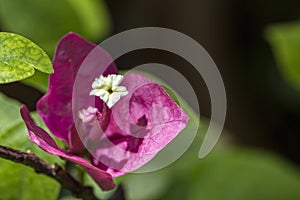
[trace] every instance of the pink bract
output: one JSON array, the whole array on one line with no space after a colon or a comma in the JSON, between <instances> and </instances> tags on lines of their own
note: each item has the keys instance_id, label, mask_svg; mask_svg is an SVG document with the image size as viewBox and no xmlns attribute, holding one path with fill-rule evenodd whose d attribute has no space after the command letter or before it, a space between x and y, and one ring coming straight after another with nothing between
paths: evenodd
<instances>
[{"instance_id":1,"label":"pink bract","mask_svg":"<svg viewBox=\"0 0 300 200\"><path fill-rule=\"evenodd\" d=\"M96 167L81 157L75 155L59 148L56 144L54 140L49 136L47 132L35 124L33 120L30 116L29 112L26 106L22 106L21 109L21 115L25 123L29 133L29 137L32 142L36 144L42 149L47 152L51 154L56 155L78 164L85 168L86 170L96 182L103 190L110 190L114 188L114 183L110 174Z\"/></svg>"},{"instance_id":2,"label":"pink bract","mask_svg":"<svg viewBox=\"0 0 300 200\"><path fill-rule=\"evenodd\" d=\"M31 141L47 152L61 157L83 166L99 185L102 189L107 190L114 188L112 178L128 173L142 166L148 162L183 130L188 122L188 117L160 85L140 74L134 73L129 73L125 74L121 85L126 87L129 94L123 97L110 109L96 96L94 105L89 105L98 109L93 120L88 123L84 123L77 118L76 114L74 119L72 103L77 102L73 95L74 82L81 65L90 52L96 48L105 56L98 61L92 62L101 65L101 59L111 59L109 55L100 47L86 41L74 33L69 33L61 39L56 50L55 57L53 61L54 73L50 75L49 90L39 101L37 105L37 111L51 132L57 137L65 141L69 147L68 151L60 149L46 132L35 124L31 118L26 107L21 107L21 113L28 129ZM86 99L91 98L88 94L91 89L90 79L79 86L80 94L86 95ZM103 75L113 74L117 74L117 68L113 62L109 67L105 69ZM83 156L79 156L86 149L89 153L87 158L91 160L90 164ZM90 76L94 79L102 75L95 72L90 72ZM80 101L85 101L85 96Z\"/></svg>"},{"instance_id":3,"label":"pink bract","mask_svg":"<svg viewBox=\"0 0 300 200\"><path fill-rule=\"evenodd\" d=\"M74 140L74 123L72 115L72 94L75 77L82 63L87 56L93 49L97 48L107 54L107 53L98 46L87 41L73 33L69 33L61 39L57 47L53 62L54 73L50 75L48 92L37 102L37 111L51 132L57 137L64 140L69 146L71 150L76 151L81 149L72 145L72 139ZM108 67L104 73L104 75L117 73L117 69L114 63ZM108 54L107 58L110 58Z\"/></svg>"}]
</instances>

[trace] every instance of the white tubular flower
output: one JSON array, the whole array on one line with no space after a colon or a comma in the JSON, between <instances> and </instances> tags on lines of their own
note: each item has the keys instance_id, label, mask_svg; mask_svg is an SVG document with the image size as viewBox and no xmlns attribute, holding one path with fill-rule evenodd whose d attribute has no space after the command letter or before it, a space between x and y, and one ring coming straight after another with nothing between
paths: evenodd
<instances>
[{"instance_id":1,"label":"white tubular flower","mask_svg":"<svg viewBox=\"0 0 300 200\"><path fill-rule=\"evenodd\" d=\"M92 89L90 93L90 95L92 95L100 97L107 105L110 108L118 102L122 96L124 96L128 94L126 87L118 85L122 82L124 76L120 75L116 75L112 74L105 77L101 75L99 78L96 78L92 85Z\"/></svg>"}]
</instances>

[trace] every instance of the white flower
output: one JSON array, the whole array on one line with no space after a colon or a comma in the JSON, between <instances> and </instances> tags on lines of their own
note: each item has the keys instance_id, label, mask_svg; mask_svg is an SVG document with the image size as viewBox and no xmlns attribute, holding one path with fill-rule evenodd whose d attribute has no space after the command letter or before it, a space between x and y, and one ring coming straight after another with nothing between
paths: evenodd
<instances>
[{"instance_id":1,"label":"white flower","mask_svg":"<svg viewBox=\"0 0 300 200\"><path fill-rule=\"evenodd\" d=\"M89 122L96 116L97 108L96 108L89 106L88 109L83 109L80 111L79 111L78 115L79 113L79 117L84 123Z\"/></svg>"},{"instance_id":2,"label":"white flower","mask_svg":"<svg viewBox=\"0 0 300 200\"><path fill-rule=\"evenodd\" d=\"M95 80L92 84L92 89L90 93L90 95L92 95L100 97L107 105L110 108L118 102L122 96L124 96L128 94L126 87L118 85L122 82L124 76L120 75L116 75L112 74L105 77L101 75L100 77L95 79Z\"/></svg>"}]
</instances>

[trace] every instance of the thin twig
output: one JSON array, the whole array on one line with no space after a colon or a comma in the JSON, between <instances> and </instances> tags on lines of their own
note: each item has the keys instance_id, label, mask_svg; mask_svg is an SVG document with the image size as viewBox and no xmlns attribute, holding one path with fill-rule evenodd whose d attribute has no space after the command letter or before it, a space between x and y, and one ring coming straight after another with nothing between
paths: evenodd
<instances>
[{"instance_id":1,"label":"thin twig","mask_svg":"<svg viewBox=\"0 0 300 200\"><path fill-rule=\"evenodd\" d=\"M61 167L56 164L52 165L47 163L43 160L35 155L31 153L27 153L7 147L1 146L0 144L0 157L10 160L14 162L23 164L28 166L32 168L37 172L48 176L54 179L60 183L63 187L71 191L74 196L81 199L86 200L99 200L95 195L93 191L92 187L85 186L80 183L76 180L65 170Z\"/></svg>"}]
</instances>

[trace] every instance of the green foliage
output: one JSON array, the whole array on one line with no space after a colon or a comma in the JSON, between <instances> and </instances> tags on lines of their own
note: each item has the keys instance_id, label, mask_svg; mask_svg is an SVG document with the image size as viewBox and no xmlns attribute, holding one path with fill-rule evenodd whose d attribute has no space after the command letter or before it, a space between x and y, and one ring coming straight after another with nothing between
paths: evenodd
<instances>
[{"instance_id":1,"label":"green foliage","mask_svg":"<svg viewBox=\"0 0 300 200\"><path fill-rule=\"evenodd\" d=\"M234 148L229 148L215 149L207 158L200 160L197 156L199 148L187 152L183 157L167 168L157 171L145 174L129 174L123 179L128 199L162 199L166 200L177 199L195 200L193 199L216 200L263 200L267 199L278 200L296 200L300 198L300 175L298 170L283 160L266 152Z\"/></svg>"},{"instance_id":2,"label":"green foliage","mask_svg":"<svg viewBox=\"0 0 300 200\"><path fill-rule=\"evenodd\" d=\"M43 175L38 174L31 168L9 161L0 158L0 180L0 187L1 195L0 199L15 199L30 200L34 199L47 200L56 199L59 192L60 185L54 180ZM20 103L6 97L0 93L0 105L1 103L0 112L0 145L8 146L20 150L25 151L29 150L36 154L40 157L51 163L56 163L63 164L64 162L59 158L48 154L41 150L35 145L29 141L28 133L22 120L19 113ZM46 128L36 113L32 115L41 127Z\"/></svg>"},{"instance_id":3,"label":"green foliage","mask_svg":"<svg viewBox=\"0 0 300 200\"><path fill-rule=\"evenodd\" d=\"M106 6L104 1L100 0L84 0L86 1L78 0L67 0L71 7L75 12L79 20L82 31L83 32L77 32L73 29L72 31L83 35L87 37L87 39L95 41L102 39L103 36L108 34L111 28L110 25L110 21Z\"/></svg>"},{"instance_id":4,"label":"green foliage","mask_svg":"<svg viewBox=\"0 0 300 200\"><path fill-rule=\"evenodd\" d=\"M288 82L297 89L300 90L300 57L299 59L300 51L300 22L292 22L294 23L279 24L268 27L266 31L266 36L268 41L271 45L275 58L282 73Z\"/></svg>"},{"instance_id":5,"label":"green foliage","mask_svg":"<svg viewBox=\"0 0 300 200\"><path fill-rule=\"evenodd\" d=\"M50 55L53 55L55 47L61 37L71 31L79 34L89 40L97 42L110 32L110 18L104 1L100 0L55 0L51 1L43 0L16 0L12 1L0 0L0 16L1 30L17 33L32 39ZM35 71L31 67L18 63L11 63L19 65L14 66L15 72L20 78L17 80L28 78L21 83L34 87L42 92L47 92L48 82L48 76L49 75ZM11 70L7 65L6 70ZM20 68L23 70L16 70Z\"/></svg>"},{"instance_id":6,"label":"green foliage","mask_svg":"<svg viewBox=\"0 0 300 200\"><path fill-rule=\"evenodd\" d=\"M45 93L46 93L48 89L49 75L38 71L36 71L34 75L28 78L21 81L22 83L37 89L42 92Z\"/></svg>"},{"instance_id":7,"label":"green foliage","mask_svg":"<svg viewBox=\"0 0 300 200\"><path fill-rule=\"evenodd\" d=\"M217 200L221 199L236 200L242 199L245 200L250 200L254 199L259 200L269 199L278 200L283 200L287 199L291 200L300 198L300 192L298 189L300 186L300 175L298 171L283 160L264 152L250 150L234 149L236 148L219 151L216 151L209 157L186 169L184 174L176 175L178 180L169 189L169 191L177 190L186 191L186 199L195 199L195 197L200 197L203 199ZM170 198L173 194L171 192L164 195ZM185 185L182 183L189 183Z\"/></svg>"},{"instance_id":8,"label":"green foliage","mask_svg":"<svg viewBox=\"0 0 300 200\"><path fill-rule=\"evenodd\" d=\"M10 1L4 0L0 0L0 15L1 29L8 32L12 32L20 34L32 39L44 49L49 55L53 55L54 50L57 43L62 36L69 32L75 32L85 37L90 40L98 40L109 32L110 28L110 19L104 2L100 0L54 0L50 1L46 0L16 0Z\"/></svg>"},{"instance_id":9,"label":"green foliage","mask_svg":"<svg viewBox=\"0 0 300 200\"><path fill-rule=\"evenodd\" d=\"M29 40L21 36L12 33L0 32L0 83L7 83L16 81L21 80L30 76L34 75L34 68L39 70L45 73L52 73L53 71L52 65L50 60L46 53L39 47L35 44Z\"/></svg>"}]
</instances>

